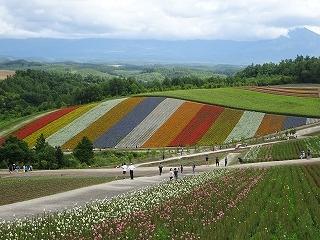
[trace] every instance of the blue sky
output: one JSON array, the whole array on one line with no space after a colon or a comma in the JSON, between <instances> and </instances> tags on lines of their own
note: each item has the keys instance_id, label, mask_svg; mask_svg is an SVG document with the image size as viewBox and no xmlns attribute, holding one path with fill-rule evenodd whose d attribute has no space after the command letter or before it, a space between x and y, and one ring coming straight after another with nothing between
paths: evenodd
<instances>
[{"instance_id":1,"label":"blue sky","mask_svg":"<svg viewBox=\"0 0 320 240\"><path fill-rule=\"evenodd\" d=\"M97 37L133 39L220 39L243 40L266 39L274 38L287 34L290 29L304 26L320 34L320 0L237 0L233 1L227 0L216 1L212 0L0 0L0 38L24 38L39 37L62 38L86 38Z\"/></svg>"}]
</instances>

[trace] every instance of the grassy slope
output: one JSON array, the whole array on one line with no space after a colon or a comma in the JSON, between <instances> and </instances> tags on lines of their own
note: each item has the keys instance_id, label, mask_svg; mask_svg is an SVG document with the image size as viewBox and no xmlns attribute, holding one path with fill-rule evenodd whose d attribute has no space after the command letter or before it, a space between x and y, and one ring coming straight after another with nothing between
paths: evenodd
<instances>
[{"instance_id":1,"label":"grassy slope","mask_svg":"<svg viewBox=\"0 0 320 240\"><path fill-rule=\"evenodd\" d=\"M320 99L288 96L284 96L262 93L236 88L218 88L216 89L201 89L179 90L150 93L142 94L146 96L164 96L177 98L200 102L220 105L233 108L257 111L280 114L295 115L313 117L320 117Z\"/></svg>"},{"instance_id":2,"label":"grassy slope","mask_svg":"<svg viewBox=\"0 0 320 240\"><path fill-rule=\"evenodd\" d=\"M115 179L111 177L20 177L18 178L7 178L1 179L0 184L0 193L1 191L0 205L3 205L27 200L45 196L75 189L88 186L107 182Z\"/></svg>"}]
</instances>

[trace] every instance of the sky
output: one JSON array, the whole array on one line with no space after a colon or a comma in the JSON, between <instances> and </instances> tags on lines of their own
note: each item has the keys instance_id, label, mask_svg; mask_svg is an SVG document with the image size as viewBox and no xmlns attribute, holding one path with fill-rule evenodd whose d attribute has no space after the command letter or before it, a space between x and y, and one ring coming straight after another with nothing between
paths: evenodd
<instances>
[{"instance_id":1,"label":"sky","mask_svg":"<svg viewBox=\"0 0 320 240\"><path fill-rule=\"evenodd\" d=\"M270 39L287 35L288 31L297 27L306 27L320 34L320 0L0 0L0 38L32 38L36 37L49 38L96 38L147 39L182 40L197 39L217 39L240 40Z\"/></svg>"}]
</instances>

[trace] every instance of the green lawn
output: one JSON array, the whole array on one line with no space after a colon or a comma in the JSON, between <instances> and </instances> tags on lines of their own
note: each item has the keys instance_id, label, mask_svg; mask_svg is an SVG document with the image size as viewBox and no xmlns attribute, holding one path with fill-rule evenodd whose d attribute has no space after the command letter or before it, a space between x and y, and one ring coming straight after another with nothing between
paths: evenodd
<instances>
[{"instance_id":1,"label":"green lawn","mask_svg":"<svg viewBox=\"0 0 320 240\"><path fill-rule=\"evenodd\" d=\"M49 176L47 177L44 176L40 177L20 177L0 178L0 193L1 191L0 205L10 204L13 203L32 199L54 194L71 190L92 185L99 184L114 180L116 177L57 177Z\"/></svg>"},{"instance_id":2,"label":"green lawn","mask_svg":"<svg viewBox=\"0 0 320 240\"><path fill-rule=\"evenodd\" d=\"M171 97L206 103L219 105L233 108L257 111L279 114L297 115L301 116L316 117L320 117L320 98L309 98L289 96L285 96L255 92L239 88L217 88L215 89L200 89L180 90L159 92L142 94L145 96L162 96Z\"/></svg>"}]
</instances>

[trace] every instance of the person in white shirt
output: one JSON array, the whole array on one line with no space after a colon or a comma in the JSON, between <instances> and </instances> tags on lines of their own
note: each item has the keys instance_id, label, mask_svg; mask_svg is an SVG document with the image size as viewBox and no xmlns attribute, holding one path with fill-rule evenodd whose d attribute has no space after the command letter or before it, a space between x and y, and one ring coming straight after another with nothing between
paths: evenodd
<instances>
[{"instance_id":1,"label":"person in white shirt","mask_svg":"<svg viewBox=\"0 0 320 240\"><path fill-rule=\"evenodd\" d=\"M174 176L174 172L173 171L171 167L169 172L170 182L172 180Z\"/></svg>"},{"instance_id":2,"label":"person in white shirt","mask_svg":"<svg viewBox=\"0 0 320 240\"><path fill-rule=\"evenodd\" d=\"M121 167L123 172L123 173L124 178L128 167L126 164L127 163L123 163Z\"/></svg>"},{"instance_id":3,"label":"person in white shirt","mask_svg":"<svg viewBox=\"0 0 320 240\"><path fill-rule=\"evenodd\" d=\"M133 179L133 172L135 168L133 164L131 162L128 168L130 172L130 178Z\"/></svg>"}]
</instances>

